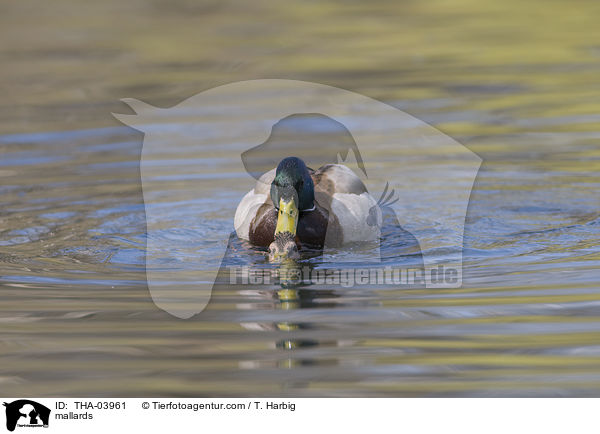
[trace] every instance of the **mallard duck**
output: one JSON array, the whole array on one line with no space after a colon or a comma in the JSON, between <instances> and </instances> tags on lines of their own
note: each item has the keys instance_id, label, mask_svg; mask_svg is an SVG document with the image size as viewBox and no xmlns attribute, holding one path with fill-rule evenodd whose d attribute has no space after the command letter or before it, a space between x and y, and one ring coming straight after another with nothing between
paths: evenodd
<instances>
[{"instance_id":1,"label":"mallard duck","mask_svg":"<svg viewBox=\"0 0 600 434\"><path fill-rule=\"evenodd\" d=\"M296 157L289 157L282 160L277 167L263 174L258 180L254 188L245 195L239 204L235 214L234 223L238 237L258 246L269 247L270 260L286 257L298 258L298 247L322 248L326 245L333 247L356 241L375 241L380 236L381 220L381 210L358 176L348 167L338 164L327 164L316 170L307 167L301 159Z\"/></svg>"}]
</instances>

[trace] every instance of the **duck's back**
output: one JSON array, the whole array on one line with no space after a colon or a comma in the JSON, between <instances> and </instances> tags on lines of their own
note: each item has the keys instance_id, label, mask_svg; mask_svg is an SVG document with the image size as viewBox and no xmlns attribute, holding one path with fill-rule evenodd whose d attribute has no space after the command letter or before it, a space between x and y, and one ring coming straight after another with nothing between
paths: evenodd
<instances>
[{"instance_id":1,"label":"duck's back","mask_svg":"<svg viewBox=\"0 0 600 434\"><path fill-rule=\"evenodd\" d=\"M333 246L356 241L374 241L380 237L381 217L381 211L374 198L370 195L361 179L348 167L338 164L329 164L321 167L311 175L315 184L315 199L319 205L326 209L330 214L329 224L333 226L328 228L327 243Z\"/></svg>"}]
</instances>

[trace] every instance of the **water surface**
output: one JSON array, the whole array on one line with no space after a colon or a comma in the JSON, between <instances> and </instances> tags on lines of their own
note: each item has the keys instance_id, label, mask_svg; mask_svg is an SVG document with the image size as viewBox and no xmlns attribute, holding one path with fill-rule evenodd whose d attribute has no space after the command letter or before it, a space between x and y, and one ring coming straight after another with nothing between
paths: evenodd
<instances>
[{"instance_id":1,"label":"water surface","mask_svg":"<svg viewBox=\"0 0 600 434\"><path fill-rule=\"evenodd\" d=\"M4 6L1 80L6 90L0 109L0 388L6 396L148 396L600 396L600 304L599 273L600 102L597 4L583 1L574 6L550 2L478 2L466 0L449 3L385 2L266 5L173 2L79 4L68 0L46 4L24 1ZM158 309L150 298L145 278L146 223L138 169L143 135L118 123L109 113L127 111L120 98L133 97L166 107L217 84L247 79L272 77L309 80L345 88L385 101L425 121L455 138L484 159L471 199L465 227L464 286L459 289L431 289L382 286L347 288L311 284L283 292L280 286L224 287L215 292L206 312L182 321ZM204 229L191 213L165 225L164 237L186 237ZM254 180L245 173L224 177L222 202L251 187ZM239 244L239 263L264 263L262 254ZM408 264L418 262L418 251L400 250L394 260ZM232 216L220 215L217 201L212 225L232 225ZM227 162L215 162L215 167L227 173ZM179 259L165 251L165 264Z\"/></svg>"}]
</instances>

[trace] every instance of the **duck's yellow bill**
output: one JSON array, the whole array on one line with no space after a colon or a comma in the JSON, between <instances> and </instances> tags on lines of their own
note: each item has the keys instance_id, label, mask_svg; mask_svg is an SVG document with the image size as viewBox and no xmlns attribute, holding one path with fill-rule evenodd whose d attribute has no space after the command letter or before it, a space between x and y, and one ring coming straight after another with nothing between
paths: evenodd
<instances>
[{"instance_id":1,"label":"duck's yellow bill","mask_svg":"<svg viewBox=\"0 0 600 434\"><path fill-rule=\"evenodd\" d=\"M279 233L285 232L289 232L294 235L296 234L296 231L298 220L299 211L293 199L288 202L284 201L284 199L280 199L277 223L275 233L276 236Z\"/></svg>"}]
</instances>

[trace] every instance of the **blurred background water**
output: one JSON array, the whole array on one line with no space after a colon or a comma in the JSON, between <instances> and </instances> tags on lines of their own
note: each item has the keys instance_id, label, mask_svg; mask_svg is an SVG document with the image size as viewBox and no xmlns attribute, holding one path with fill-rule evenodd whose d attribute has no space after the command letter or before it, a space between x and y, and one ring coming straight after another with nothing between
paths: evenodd
<instances>
[{"instance_id":1,"label":"blurred background water","mask_svg":"<svg viewBox=\"0 0 600 434\"><path fill-rule=\"evenodd\" d=\"M593 1L557 2L479 1L270 2L112 1L85 4L69 0L46 2L27 0L0 4L0 304L0 395L25 396L600 396L599 184L600 154L600 30L597 25L600 4ZM196 93L221 84L256 78L289 78L329 84L380 99L438 128L481 156L484 161L475 184L466 221L464 283L461 289L304 287L288 293L276 287L220 289L205 312L189 320L179 320L156 308L149 295L144 270L146 226L139 171L142 134L119 123L110 112L129 112L120 99L131 96L161 107L169 107ZM175 237L197 229L191 214L166 229ZM231 181L248 190L254 180L242 177ZM215 222L229 221L216 213Z\"/></svg>"}]
</instances>

